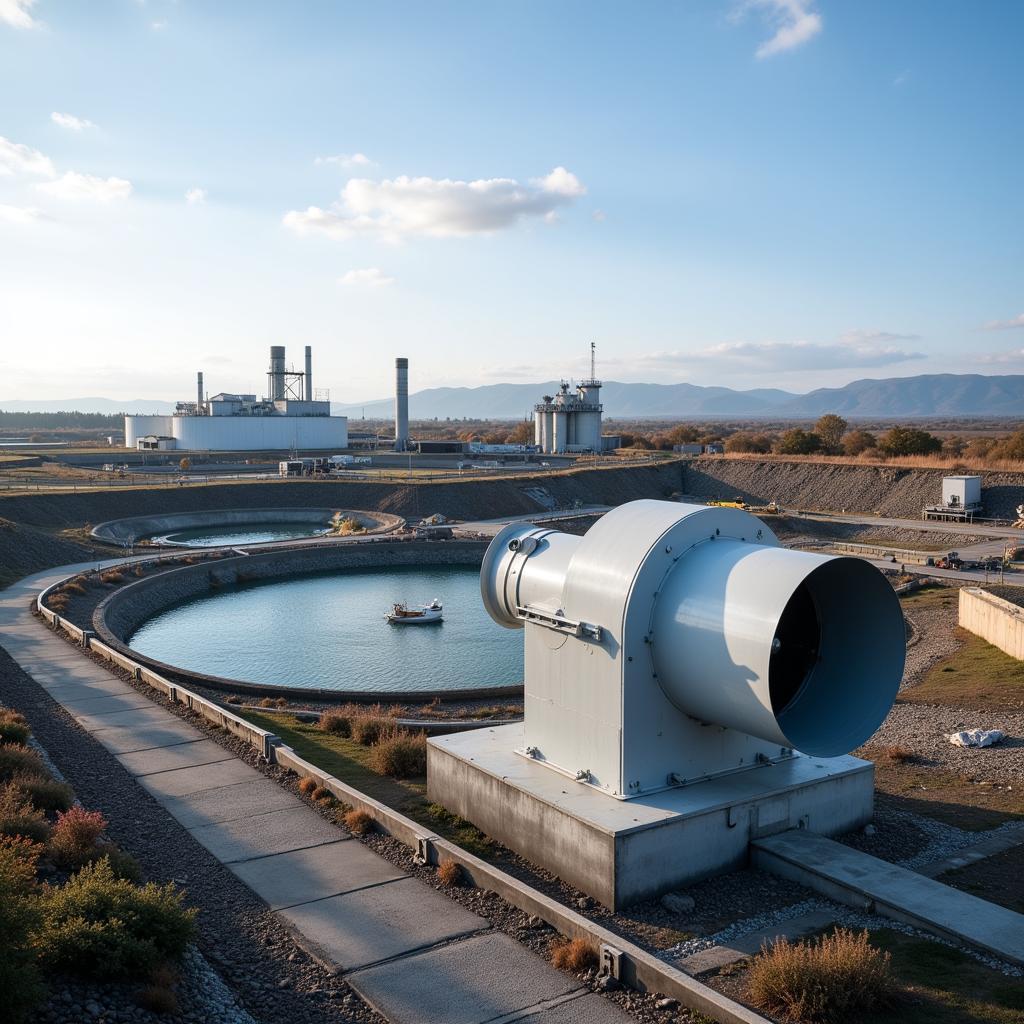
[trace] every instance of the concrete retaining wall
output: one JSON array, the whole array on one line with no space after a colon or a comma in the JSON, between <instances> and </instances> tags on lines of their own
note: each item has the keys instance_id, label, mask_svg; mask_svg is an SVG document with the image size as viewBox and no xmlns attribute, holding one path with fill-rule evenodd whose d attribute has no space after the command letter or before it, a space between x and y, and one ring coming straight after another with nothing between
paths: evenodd
<instances>
[{"instance_id":1,"label":"concrete retaining wall","mask_svg":"<svg viewBox=\"0 0 1024 1024\"><path fill-rule=\"evenodd\" d=\"M417 702L432 700L440 691L373 691L275 686L191 671L143 655L129 646L128 638L145 621L166 608L236 584L329 571L355 571L388 567L432 565L480 565L487 543L472 541L404 541L383 539L357 543L331 543L273 550L180 567L121 587L101 602L94 612L93 625L96 633L107 646L160 674L185 685L196 684L218 690L261 696L282 696L314 700L376 702L381 700ZM522 685L443 691L442 697L452 700L518 698L522 693Z\"/></svg>"},{"instance_id":2,"label":"concrete retaining wall","mask_svg":"<svg viewBox=\"0 0 1024 1024\"><path fill-rule=\"evenodd\" d=\"M961 588L959 592L959 625L982 638L1018 660L1024 660L1024 609L979 588Z\"/></svg>"},{"instance_id":3,"label":"concrete retaining wall","mask_svg":"<svg viewBox=\"0 0 1024 1024\"><path fill-rule=\"evenodd\" d=\"M312 530L328 526L333 516L338 512L356 519L365 526L369 535L390 532L404 525L404 518L386 513L318 507L294 508L258 508L225 509L130 517L102 522L92 529L91 535L104 542L121 545L132 544L144 538L204 527L253 526L270 523L289 523L308 524Z\"/></svg>"}]
</instances>

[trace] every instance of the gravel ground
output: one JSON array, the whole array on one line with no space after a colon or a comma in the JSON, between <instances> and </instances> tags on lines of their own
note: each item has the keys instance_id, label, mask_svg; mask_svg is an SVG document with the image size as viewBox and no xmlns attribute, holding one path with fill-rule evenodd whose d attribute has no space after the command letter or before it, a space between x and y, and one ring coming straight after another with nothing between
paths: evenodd
<instances>
[{"instance_id":1,"label":"gravel ground","mask_svg":"<svg viewBox=\"0 0 1024 1024\"><path fill-rule=\"evenodd\" d=\"M955 653L962 647L962 641L957 638L958 612L957 590L950 587L951 601L947 604L938 602L910 604L904 607L905 618L911 623L913 641L908 645L906 663L901 690L909 689L921 681L931 667L939 661Z\"/></svg>"},{"instance_id":2,"label":"gravel ground","mask_svg":"<svg viewBox=\"0 0 1024 1024\"><path fill-rule=\"evenodd\" d=\"M891 711L883 724L871 741L873 745L909 748L928 764L975 776L996 780L1024 780L1024 713L994 709L987 711L950 707L942 705L898 704ZM959 747L949 743L948 736L954 732L975 728L997 728L1006 732L1006 739L994 746L980 749Z\"/></svg>"},{"instance_id":3,"label":"gravel ground","mask_svg":"<svg viewBox=\"0 0 1024 1024\"><path fill-rule=\"evenodd\" d=\"M297 947L284 927L245 885L192 838L187 831L141 789L110 753L88 735L4 651L0 651L0 692L5 703L21 711L61 772L71 780L83 805L102 811L111 823L108 834L139 861L147 878L160 882L183 878L189 904L199 908L199 948L230 988L238 1003L259 1022L286 1020L291 1024L332 1024L336 1022L369 1022L382 1019L358 1000L345 983L323 969ZM76 1022L101 1018L81 1015L69 1018Z\"/></svg>"}]
</instances>

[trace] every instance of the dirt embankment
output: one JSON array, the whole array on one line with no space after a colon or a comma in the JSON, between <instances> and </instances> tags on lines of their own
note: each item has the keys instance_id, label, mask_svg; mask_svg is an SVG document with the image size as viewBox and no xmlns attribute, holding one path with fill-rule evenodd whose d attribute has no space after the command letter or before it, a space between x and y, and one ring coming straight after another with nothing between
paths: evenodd
<instances>
[{"instance_id":1,"label":"dirt embankment","mask_svg":"<svg viewBox=\"0 0 1024 1024\"><path fill-rule=\"evenodd\" d=\"M909 469L896 467L718 458L697 458L687 464L683 476L683 493L703 500L740 498L752 504L766 504L776 500L783 507L836 512L869 513L902 518L918 518L924 506L941 501L942 470ZM981 474L985 514L990 517L1011 520L1016 518L1016 506L1024 502L1024 473L987 472Z\"/></svg>"},{"instance_id":2,"label":"dirt embankment","mask_svg":"<svg viewBox=\"0 0 1024 1024\"><path fill-rule=\"evenodd\" d=\"M576 502L614 506L638 498L668 498L683 486L680 461L649 466L583 470L568 473L487 480L399 485L357 481L306 481L230 483L188 487L162 487L74 493L11 494L0 499L0 560L0 586L46 567L91 559L98 549L59 535L59 531L124 517L237 508L331 507L381 511L411 518L440 513L451 519L467 520L536 513L558 507L570 507Z\"/></svg>"}]
</instances>

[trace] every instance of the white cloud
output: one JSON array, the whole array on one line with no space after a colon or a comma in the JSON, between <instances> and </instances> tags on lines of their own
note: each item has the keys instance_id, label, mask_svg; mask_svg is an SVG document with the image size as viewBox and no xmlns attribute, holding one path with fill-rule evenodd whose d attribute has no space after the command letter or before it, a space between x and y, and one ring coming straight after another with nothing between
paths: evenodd
<instances>
[{"instance_id":1,"label":"white cloud","mask_svg":"<svg viewBox=\"0 0 1024 1024\"><path fill-rule=\"evenodd\" d=\"M90 120L86 119L82 119L68 113L52 112L50 116L50 120L61 127L77 132L80 132L86 129L98 127Z\"/></svg>"},{"instance_id":2,"label":"white cloud","mask_svg":"<svg viewBox=\"0 0 1024 1024\"><path fill-rule=\"evenodd\" d=\"M37 185L36 188L56 198L68 200L82 200L104 202L127 198L132 193L132 185L128 180L114 177L105 178L69 171L54 181Z\"/></svg>"},{"instance_id":3,"label":"white cloud","mask_svg":"<svg viewBox=\"0 0 1024 1024\"><path fill-rule=\"evenodd\" d=\"M749 342L725 343L694 351L666 352L642 356L638 360L652 366L711 365L725 372L801 371L870 368L926 358L924 353L875 344L853 343L820 343L796 341L756 343Z\"/></svg>"},{"instance_id":4,"label":"white cloud","mask_svg":"<svg viewBox=\"0 0 1024 1024\"><path fill-rule=\"evenodd\" d=\"M168 26L169 22L164 19L159 20L155 20L150 23L151 30L159 32L164 31Z\"/></svg>"},{"instance_id":5,"label":"white cloud","mask_svg":"<svg viewBox=\"0 0 1024 1024\"><path fill-rule=\"evenodd\" d=\"M349 180L341 192L340 200L327 210L317 207L286 213L283 224L298 233L320 233L340 239L369 234L392 242L411 237L461 237L477 234L487 234L511 227L526 217L543 217L586 193L586 189L577 178L563 167L558 167L545 177L524 183L506 177L471 181L401 177L376 181L361 178Z\"/></svg>"},{"instance_id":6,"label":"white cloud","mask_svg":"<svg viewBox=\"0 0 1024 1024\"><path fill-rule=\"evenodd\" d=\"M395 278L388 276L379 268L365 268L363 269L354 269L347 272L339 279L339 283L348 287L373 288L386 287L391 285L395 282Z\"/></svg>"},{"instance_id":7,"label":"white cloud","mask_svg":"<svg viewBox=\"0 0 1024 1024\"><path fill-rule=\"evenodd\" d=\"M1024 312L1007 320L1000 320L990 321L983 325L982 330L1004 330L1020 328L1024 328Z\"/></svg>"},{"instance_id":8,"label":"white cloud","mask_svg":"<svg viewBox=\"0 0 1024 1024\"><path fill-rule=\"evenodd\" d=\"M187 204L192 205L200 205L206 202L208 194L206 188L196 187L188 189L185 193L185 199Z\"/></svg>"},{"instance_id":9,"label":"white cloud","mask_svg":"<svg viewBox=\"0 0 1024 1024\"><path fill-rule=\"evenodd\" d=\"M822 17L815 9L815 0L745 0L735 12L735 17L740 18L749 10L761 11L770 27L774 29L774 34L757 48L756 56L761 59L794 49L806 43L822 31Z\"/></svg>"},{"instance_id":10,"label":"white cloud","mask_svg":"<svg viewBox=\"0 0 1024 1024\"><path fill-rule=\"evenodd\" d=\"M0 135L0 176L18 174L28 174L51 178L57 175L52 161L39 151L25 145L14 143Z\"/></svg>"},{"instance_id":11,"label":"white cloud","mask_svg":"<svg viewBox=\"0 0 1024 1024\"><path fill-rule=\"evenodd\" d=\"M22 207L10 205L0 204L0 222L19 225L28 225L50 219L39 209L32 207Z\"/></svg>"},{"instance_id":12,"label":"white cloud","mask_svg":"<svg viewBox=\"0 0 1024 1024\"><path fill-rule=\"evenodd\" d=\"M911 333L897 333L872 329L868 330L860 329L843 332L840 338L841 342L848 345L860 345L885 343L897 341L905 341L920 340L920 335Z\"/></svg>"},{"instance_id":13,"label":"white cloud","mask_svg":"<svg viewBox=\"0 0 1024 1024\"><path fill-rule=\"evenodd\" d=\"M341 154L323 157L317 157L314 162L315 165L327 165L334 164L346 169L350 169L360 167L365 168L376 166L376 163L363 153L358 152L351 154Z\"/></svg>"},{"instance_id":14,"label":"white cloud","mask_svg":"<svg viewBox=\"0 0 1024 1024\"><path fill-rule=\"evenodd\" d=\"M607 215L603 210L599 209L595 209L591 215L592 219L596 222L605 222Z\"/></svg>"},{"instance_id":15,"label":"white cloud","mask_svg":"<svg viewBox=\"0 0 1024 1024\"><path fill-rule=\"evenodd\" d=\"M989 353L982 354L976 359L979 363L988 365L1009 366L1007 365L1018 366L1024 365L1024 349L1018 349L1009 351Z\"/></svg>"},{"instance_id":16,"label":"white cloud","mask_svg":"<svg viewBox=\"0 0 1024 1024\"><path fill-rule=\"evenodd\" d=\"M37 0L0 0L0 23L4 23L16 28L35 28L42 24L31 16L30 11Z\"/></svg>"}]
</instances>

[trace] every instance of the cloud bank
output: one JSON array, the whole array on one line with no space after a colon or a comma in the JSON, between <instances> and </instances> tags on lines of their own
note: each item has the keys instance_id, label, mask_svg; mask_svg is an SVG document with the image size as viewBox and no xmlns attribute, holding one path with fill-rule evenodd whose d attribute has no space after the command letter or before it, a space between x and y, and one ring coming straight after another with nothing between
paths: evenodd
<instances>
[{"instance_id":1,"label":"cloud bank","mask_svg":"<svg viewBox=\"0 0 1024 1024\"><path fill-rule=\"evenodd\" d=\"M998 320L990 321L983 325L982 329L991 331L996 330L1007 330L1020 328L1024 328L1024 312L1007 320Z\"/></svg>"},{"instance_id":2,"label":"cloud bank","mask_svg":"<svg viewBox=\"0 0 1024 1024\"><path fill-rule=\"evenodd\" d=\"M736 10L734 16L738 21L750 10L761 12L764 19L774 30L774 34L756 49L756 58L763 59L798 48L821 33L823 26L821 15L815 10L815 0L745 0Z\"/></svg>"},{"instance_id":3,"label":"cloud bank","mask_svg":"<svg viewBox=\"0 0 1024 1024\"><path fill-rule=\"evenodd\" d=\"M0 0L0 22L16 28L29 29L38 27L40 23L30 15L30 10L37 0Z\"/></svg>"},{"instance_id":4,"label":"cloud bank","mask_svg":"<svg viewBox=\"0 0 1024 1024\"><path fill-rule=\"evenodd\" d=\"M388 276L379 268L351 269L339 278L339 283L347 287L372 288L386 287L394 284L395 278Z\"/></svg>"},{"instance_id":5,"label":"cloud bank","mask_svg":"<svg viewBox=\"0 0 1024 1024\"><path fill-rule=\"evenodd\" d=\"M284 226L300 234L319 233L335 239L369 236L393 242L416 237L450 238L492 233L512 227L527 217L547 217L587 192L577 177L563 167L557 167L546 176L521 183L508 177L468 181L405 176L377 181L363 178L351 179L342 190L339 201L328 210L312 206L303 211L292 210L283 217Z\"/></svg>"},{"instance_id":6,"label":"cloud bank","mask_svg":"<svg viewBox=\"0 0 1024 1024\"><path fill-rule=\"evenodd\" d=\"M72 131L80 132L86 129L98 127L91 120L79 118L69 113L61 113L56 111L51 113L50 117L51 121L59 126Z\"/></svg>"},{"instance_id":7,"label":"cloud bank","mask_svg":"<svg viewBox=\"0 0 1024 1024\"><path fill-rule=\"evenodd\" d=\"M105 203L126 198L131 195L132 189L131 181L115 177L102 178L72 171L68 171L58 179L36 185L37 189L55 198L72 201L84 200Z\"/></svg>"}]
</instances>

